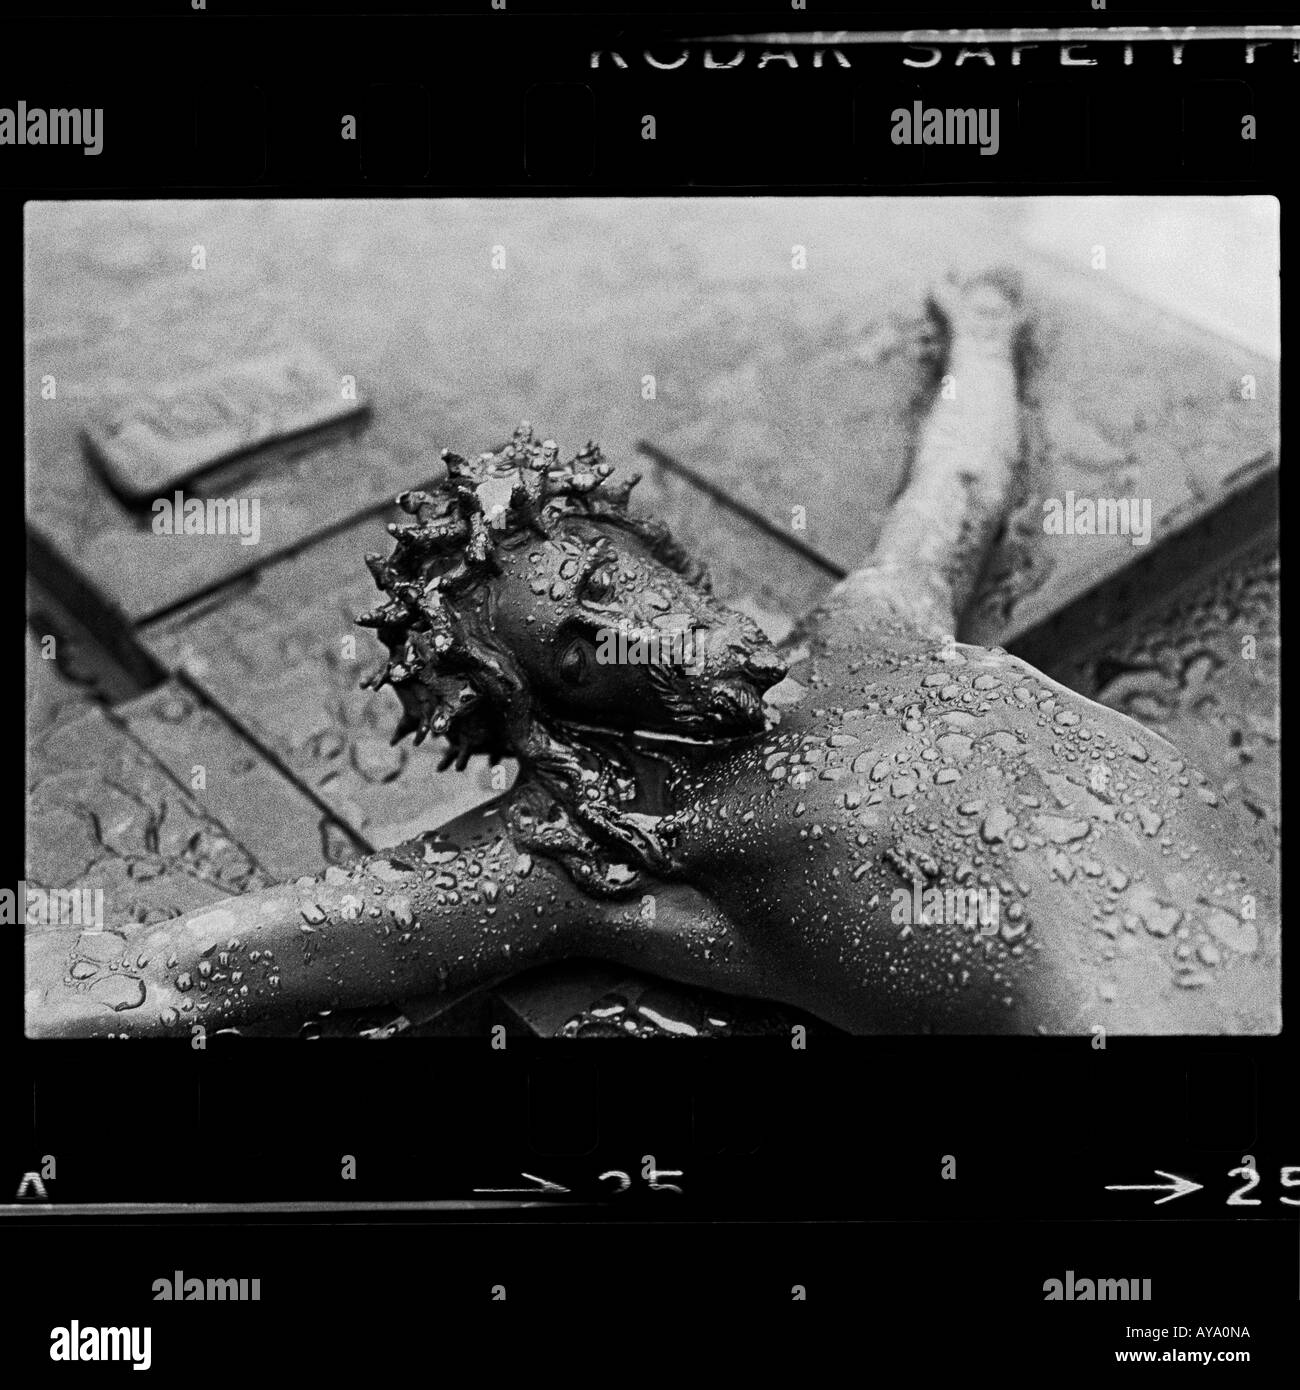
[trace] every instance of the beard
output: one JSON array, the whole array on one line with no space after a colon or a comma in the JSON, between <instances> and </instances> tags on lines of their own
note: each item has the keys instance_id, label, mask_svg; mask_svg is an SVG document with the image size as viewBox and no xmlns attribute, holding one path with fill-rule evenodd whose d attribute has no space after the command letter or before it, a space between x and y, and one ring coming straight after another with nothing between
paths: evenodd
<instances>
[{"instance_id":1,"label":"beard","mask_svg":"<svg viewBox=\"0 0 1300 1390\"><path fill-rule=\"evenodd\" d=\"M762 687L743 674L704 676L684 675L674 668L661 667L649 669L657 700L664 712L664 726L671 731L686 735L725 737L761 732L766 726Z\"/></svg>"}]
</instances>

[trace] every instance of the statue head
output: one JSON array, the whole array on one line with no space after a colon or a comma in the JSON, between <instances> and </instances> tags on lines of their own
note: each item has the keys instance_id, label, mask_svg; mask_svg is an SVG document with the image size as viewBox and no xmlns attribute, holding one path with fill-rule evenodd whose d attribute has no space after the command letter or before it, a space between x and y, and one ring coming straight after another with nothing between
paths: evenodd
<instances>
[{"instance_id":1,"label":"statue head","mask_svg":"<svg viewBox=\"0 0 1300 1390\"><path fill-rule=\"evenodd\" d=\"M586 881L595 865L580 866L563 846L589 835L664 873L666 854L611 748L639 730L705 740L750 736L766 727L761 695L784 674L784 664L756 624L713 599L704 568L686 555L661 523L629 515L628 500L638 476L613 486L612 469L593 443L563 462L553 441L536 442L526 422L504 448L469 460L443 450L446 478L435 490L405 492L397 500L413 523L389 526L396 545L390 558L369 555L366 562L387 599L359 622L375 628L390 657L366 684L394 687L404 710L395 737L441 735L448 743L444 764L462 766L475 754L519 759L524 775L550 794L544 806L534 786L512 802L516 832L529 841L520 817L543 815L530 841L559 854Z\"/></svg>"}]
</instances>

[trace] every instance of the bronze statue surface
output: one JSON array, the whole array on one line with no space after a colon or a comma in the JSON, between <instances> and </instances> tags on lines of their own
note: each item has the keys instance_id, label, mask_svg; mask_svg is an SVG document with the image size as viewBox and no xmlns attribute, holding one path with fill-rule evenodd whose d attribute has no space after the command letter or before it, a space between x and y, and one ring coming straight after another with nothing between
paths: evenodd
<instances>
[{"instance_id":1,"label":"bronze statue surface","mask_svg":"<svg viewBox=\"0 0 1300 1390\"><path fill-rule=\"evenodd\" d=\"M494 802L362 862L156 926L35 934L28 939L29 1036L181 1035L429 990L463 991L545 961L577 956L610 960L689 984L789 1003L852 1032L1265 1033L1279 1029L1279 926L1276 872L1244 838L1215 788L1168 743L1131 719L1078 695L1005 652L954 638L1004 516L1020 456L1017 409L1024 326L1015 284L988 275L934 294L947 339L945 381L918 438L911 474L870 556L776 649L754 623L713 599L704 572L659 525L630 513L629 491L591 443L570 459L524 424L505 448L469 460L444 451L445 482L398 498L411 523L395 528L393 554L366 558L384 599L364 618L389 652L372 685L392 685L404 709L398 736L445 738L448 762L511 756L521 764L517 784Z\"/></svg>"}]
</instances>

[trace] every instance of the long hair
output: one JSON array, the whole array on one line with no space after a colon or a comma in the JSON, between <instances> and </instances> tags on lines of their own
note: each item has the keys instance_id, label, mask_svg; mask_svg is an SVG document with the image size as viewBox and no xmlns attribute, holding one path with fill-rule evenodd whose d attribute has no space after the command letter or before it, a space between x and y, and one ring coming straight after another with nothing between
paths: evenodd
<instances>
[{"instance_id":1,"label":"long hair","mask_svg":"<svg viewBox=\"0 0 1300 1390\"><path fill-rule=\"evenodd\" d=\"M403 711L392 742L413 733L417 745L431 734L444 738L448 748L439 768L461 767L480 753L494 762L511 755L521 762L519 788L506 807L516 837L530 848L561 858L588 889L602 893L631 892L639 881L635 867L613 863L591 836L661 874L669 869L665 846L643 818L619 812L615 768L609 756L536 707L526 675L489 623L487 598L500 548L559 533L574 518L594 519L621 527L645 543L655 558L707 593L707 572L675 543L664 524L628 515L628 498L640 474L614 486L607 481L613 469L592 442L564 462L554 441L537 442L527 421L504 447L469 460L443 449L446 479L432 491L404 491L396 501L414 522L388 528L396 543L389 558L368 554L365 561L386 599L356 621L375 630L390 656L362 685L396 690ZM590 787L595 773L598 796L578 795Z\"/></svg>"}]
</instances>

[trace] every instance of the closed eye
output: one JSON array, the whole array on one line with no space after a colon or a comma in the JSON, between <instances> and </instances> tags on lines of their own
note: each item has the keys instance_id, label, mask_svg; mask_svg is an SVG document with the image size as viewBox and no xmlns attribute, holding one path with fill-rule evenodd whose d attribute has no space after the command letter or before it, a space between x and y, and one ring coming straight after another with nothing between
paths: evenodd
<instances>
[{"instance_id":1,"label":"closed eye","mask_svg":"<svg viewBox=\"0 0 1300 1390\"><path fill-rule=\"evenodd\" d=\"M590 679L591 670L590 655L587 645L582 638L574 638L565 647L559 660L558 667L561 678L569 685L583 685Z\"/></svg>"}]
</instances>

